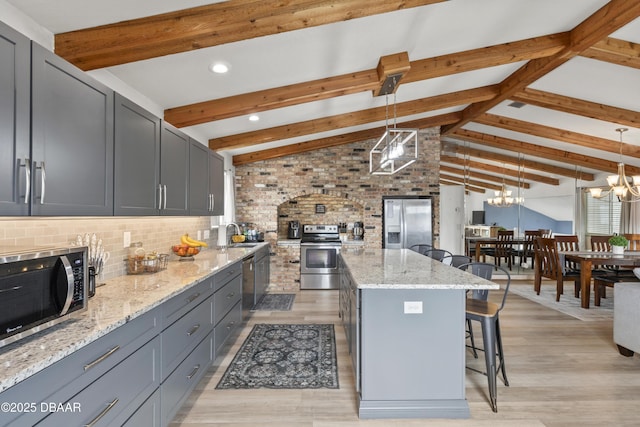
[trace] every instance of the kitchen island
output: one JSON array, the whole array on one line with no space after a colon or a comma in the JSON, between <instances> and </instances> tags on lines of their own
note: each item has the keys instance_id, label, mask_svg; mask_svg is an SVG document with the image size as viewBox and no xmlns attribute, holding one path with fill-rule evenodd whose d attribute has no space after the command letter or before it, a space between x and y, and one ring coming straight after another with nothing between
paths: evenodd
<instances>
[{"instance_id":1,"label":"kitchen island","mask_svg":"<svg viewBox=\"0 0 640 427\"><path fill-rule=\"evenodd\" d=\"M465 292L470 289L498 289L499 285L446 265L407 249L376 249L348 248L341 251L341 266L340 313L346 334L355 375L358 398L358 410L360 418L468 418L470 414L465 394Z\"/></svg>"}]
</instances>

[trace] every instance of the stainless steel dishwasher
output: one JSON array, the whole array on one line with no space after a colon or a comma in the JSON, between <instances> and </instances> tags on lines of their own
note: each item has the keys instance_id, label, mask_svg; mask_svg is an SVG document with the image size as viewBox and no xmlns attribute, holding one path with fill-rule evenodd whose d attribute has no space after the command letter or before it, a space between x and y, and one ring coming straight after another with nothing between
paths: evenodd
<instances>
[{"instance_id":1,"label":"stainless steel dishwasher","mask_svg":"<svg viewBox=\"0 0 640 427\"><path fill-rule=\"evenodd\" d=\"M250 311L254 306L256 302L255 299L255 285L254 262L254 256L251 256L243 260L242 269L243 279L242 301L243 319L246 319Z\"/></svg>"}]
</instances>

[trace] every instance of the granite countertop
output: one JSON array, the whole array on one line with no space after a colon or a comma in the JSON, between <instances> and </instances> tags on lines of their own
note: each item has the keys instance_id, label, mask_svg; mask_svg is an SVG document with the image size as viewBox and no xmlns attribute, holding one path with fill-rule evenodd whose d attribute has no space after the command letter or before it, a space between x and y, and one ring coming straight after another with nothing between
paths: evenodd
<instances>
[{"instance_id":1,"label":"granite countertop","mask_svg":"<svg viewBox=\"0 0 640 427\"><path fill-rule=\"evenodd\" d=\"M499 285L495 283L471 274L443 264L428 257L407 249L376 249L346 248L341 251L340 255L346 264L359 289L499 289Z\"/></svg>"},{"instance_id":2,"label":"granite countertop","mask_svg":"<svg viewBox=\"0 0 640 427\"><path fill-rule=\"evenodd\" d=\"M252 247L239 247L222 250L216 249L206 249L196 256L194 261L182 262L176 258L169 261L167 269L153 274L125 275L105 281L105 285L97 288L95 296L89 300L88 309L80 313L71 315L68 320L46 330L8 345L0 349L0 392L31 376L110 332L118 327L158 306L172 297L199 283L227 266L252 254L269 243L262 243Z\"/></svg>"}]
</instances>

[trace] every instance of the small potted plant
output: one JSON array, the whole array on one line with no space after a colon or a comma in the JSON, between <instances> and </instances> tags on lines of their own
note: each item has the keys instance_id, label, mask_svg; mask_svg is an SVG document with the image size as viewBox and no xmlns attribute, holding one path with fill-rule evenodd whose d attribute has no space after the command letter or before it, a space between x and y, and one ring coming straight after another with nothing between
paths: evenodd
<instances>
[{"instance_id":1,"label":"small potted plant","mask_svg":"<svg viewBox=\"0 0 640 427\"><path fill-rule=\"evenodd\" d=\"M614 254L622 254L624 253L624 249L626 248L628 244L628 239L621 235L613 235L608 241L611 246L613 255Z\"/></svg>"}]
</instances>

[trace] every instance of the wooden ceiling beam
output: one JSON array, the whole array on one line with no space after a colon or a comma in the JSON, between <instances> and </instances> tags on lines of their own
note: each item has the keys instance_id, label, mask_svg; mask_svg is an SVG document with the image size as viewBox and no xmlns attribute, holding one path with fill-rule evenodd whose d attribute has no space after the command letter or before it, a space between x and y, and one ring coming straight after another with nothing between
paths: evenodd
<instances>
[{"instance_id":1,"label":"wooden ceiling beam","mask_svg":"<svg viewBox=\"0 0 640 427\"><path fill-rule=\"evenodd\" d=\"M640 16L640 2L636 0L612 0L570 31L570 43L559 52L551 56L531 60L517 71L513 73L500 84L500 95L490 100L472 104L463 111L461 122L442 128L442 134L450 134L460 129L466 124L528 86L565 63L572 58L589 48L612 33Z\"/></svg>"},{"instance_id":2,"label":"wooden ceiling beam","mask_svg":"<svg viewBox=\"0 0 640 427\"><path fill-rule=\"evenodd\" d=\"M632 127L640 127L640 112L615 107L587 101L543 91L527 88L511 97L512 100L554 110L587 117L594 119L613 122L622 125Z\"/></svg>"},{"instance_id":3,"label":"wooden ceiling beam","mask_svg":"<svg viewBox=\"0 0 640 427\"><path fill-rule=\"evenodd\" d=\"M59 34L55 35L55 52L85 71L117 65L255 38L297 30L437 3L444 0L342 0L338 2L327 0L291 0L280 2L231 0L172 12Z\"/></svg>"},{"instance_id":4,"label":"wooden ceiling beam","mask_svg":"<svg viewBox=\"0 0 640 427\"><path fill-rule=\"evenodd\" d=\"M373 139L377 139L384 133L385 127L379 127L371 129L339 135L300 143L233 156L232 161L234 166L242 165L259 161L273 159L320 149ZM425 129L444 125L456 122L460 118L458 113L450 113L442 115L415 120L403 123L403 127L412 128Z\"/></svg>"},{"instance_id":5,"label":"wooden ceiling beam","mask_svg":"<svg viewBox=\"0 0 640 427\"><path fill-rule=\"evenodd\" d=\"M192 126L208 122L321 100L339 96L375 90L379 84L378 69L371 69L327 78L218 99L165 109L164 119L176 127ZM543 57L555 54L568 44L569 32L538 37L431 58L413 61L409 63L410 69L403 77L403 84L500 65Z\"/></svg>"},{"instance_id":6,"label":"wooden ceiling beam","mask_svg":"<svg viewBox=\"0 0 640 427\"><path fill-rule=\"evenodd\" d=\"M484 114L475 119L475 122L486 125L500 128L572 144L580 147L603 151L618 154L622 151L622 154L632 157L640 158L640 146L626 143L620 143L619 141L602 138L538 124L515 119L507 117L490 114ZM612 128L612 135L615 133Z\"/></svg>"},{"instance_id":7,"label":"wooden ceiling beam","mask_svg":"<svg viewBox=\"0 0 640 427\"><path fill-rule=\"evenodd\" d=\"M560 150L501 137L464 129L454 132L454 137L472 142L500 149L519 152L523 154L575 165L581 167L609 172L617 172L617 162L610 161L603 159L563 150ZM626 164L626 172L630 175L640 175L640 168Z\"/></svg>"},{"instance_id":8,"label":"wooden ceiling beam","mask_svg":"<svg viewBox=\"0 0 640 427\"><path fill-rule=\"evenodd\" d=\"M482 188L478 188L474 186L468 185L464 185L465 187L465 193L472 192L482 193L486 193L486 190ZM463 183L458 180L454 181L440 178L439 183L442 185L457 185L455 186L463 185Z\"/></svg>"},{"instance_id":9,"label":"wooden ceiling beam","mask_svg":"<svg viewBox=\"0 0 640 427\"><path fill-rule=\"evenodd\" d=\"M386 106L311 120L276 127L217 138L209 140L209 147L214 150L220 150L244 147L278 141L305 135L376 122L385 121L387 112ZM420 99L397 104L395 110L398 117L418 114L440 109L466 104L477 100L488 99L496 95L495 87L489 86L480 88L467 90Z\"/></svg>"},{"instance_id":10,"label":"wooden ceiling beam","mask_svg":"<svg viewBox=\"0 0 640 427\"><path fill-rule=\"evenodd\" d=\"M529 182L515 180L507 178L504 178L504 176L497 176L483 173L475 171L471 171L467 169L461 169L441 164L440 167L441 174L443 171L459 175L468 176L468 177L492 182L503 183L513 186L518 186L527 189L531 188ZM456 163L464 168L467 166L463 163Z\"/></svg>"},{"instance_id":11,"label":"wooden ceiling beam","mask_svg":"<svg viewBox=\"0 0 640 427\"><path fill-rule=\"evenodd\" d=\"M492 165L482 162L470 160L466 160L453 156L441 155L441 162L451 163L470 168L482 170L504 176L508 176L542 183L555 186L559 185L559 180L551 177L536 174L529 172L524 172L502 167Z\"/></svg>"},{"instance_id":12,"label":"wooden ceiling beam","mask_svg":"<svg viewBox=\"0 0 640 427\"><path fill-rule=\"evenodd\" d=\"M608 62L618 65L640 69L640 44L613 38L606 38L585 51L580 55L582 56L597 60Z\"/></svg>"},{"instance_id":13,"label":"wooden ceiling beam","mask_svg":"<svg viewBox=\"0 0 640 427\"><path fill-rule=\"evenodd\" d=\"M444 174L441 172L439 176L441 180L442 179L455 182L459 182L464 184L465 182L470 185L481 188L491 189L492 190L499 191L502 189L502 185L493 184L481 181L474 180L470 179L466 179L455 176Z\"/></svg>"},{"instance_id":14,"label":"wooden ceiling beam","mask_svg":"<svg viewBox=\"0 0 640 427\"><path fill-rule=\"evenodd\" d=\"M380 96L394 94L397 90L402 79L411 68L409 57L407 52L400 53L386 56L380 58L377 68L376 67L378 78L378 85L373 92L373 96Z\"/></svg>"},{"instance_id":15,"label":"wooden ceiling beam","mask_svg":"<svg viewBox=\"0 0 640 427\"><path fill-rule=\"evenodd\" d=\"M546 173L568 177L575 178L578 173L578 178L587 181L592 181L596 179L593 174L582 171L577 171L573 169L564 168L536 161L526 158L520 158L499 153L482 150L469 147L463 147L457 144L455 148L457 154L463 156L468 156L512 165L516 166L520 165L525 169L541 171Z\"/></svg>"}]
</instances>

